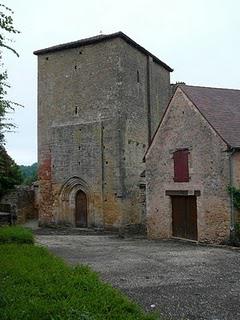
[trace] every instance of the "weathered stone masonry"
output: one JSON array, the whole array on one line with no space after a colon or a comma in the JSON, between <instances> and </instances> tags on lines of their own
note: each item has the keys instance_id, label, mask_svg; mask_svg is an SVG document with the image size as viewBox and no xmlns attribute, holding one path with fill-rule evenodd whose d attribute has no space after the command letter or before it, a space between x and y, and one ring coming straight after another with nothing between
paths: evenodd
<instances>
[{"instance_id":1,"label":"weathered stone masonry","mask_svg":"<svg viewBox=\"0 0 240 320\"><path fill-rule=\"evenodd\" d=\"M9 207L11 212L13 213L16 218L16 221L14 218L14 222L19 223L24 223L29 219L36 219L37 217L37 206L36 191L32 185L32 187L26 186L20 185L22 186L17 186L12 190L8 192L8 193L1 197L0 202L0 206L4 208L5 206Z\"/></svg>"},{"instance_id":2,"label":"weathered stone masonry","mask_svg":"<svg viewBox=\"0 0 240 320\"><path fill-rule=\"evenodd\" d=\"M231 205L230 198L227 188L230 184L229 165L230 154L229 147L219 135L201 114L196 107L179 88L175 94L170 104L146 156L147 211L148 231L149 238L167 238L172 237L172 208L171 197L168 192L172 190L176 193L179 191L184 192L189 195L197 194L197 222L198 236L197 240L205 242L220 242L229 238L231 223ZM189 170L190 178L189 182L174 182L173 177L174 173L173 162L173 152L186 147L189 151ZM233 157L233 185L239 186L239 152L236 152ZM237 213L235 212L237 222Z\"/></svg>"},{"instance_id":3,"label":"weathered stone masonry","mask_svg":"<svg viewBox=\"0 0 240 320\"><path fill-rule=\"evenodd\" d=\"M39 183L40 192L39 215L41 224L56 223L75 225L75 200L77 192L81 190L86 193L88 206L88 226L95 226L109 228L131 225L140 226L144 221L142 192L140 188L142 182L141 173L146 169L142 159L151 138L164 111L170 96L170 80L169 73L171 69L122 33L108 36L102 36L77 43L74 45L68 44L64 47L45 49L35 52L38 56L38 137Z\"/></svg>"}]
</instances>

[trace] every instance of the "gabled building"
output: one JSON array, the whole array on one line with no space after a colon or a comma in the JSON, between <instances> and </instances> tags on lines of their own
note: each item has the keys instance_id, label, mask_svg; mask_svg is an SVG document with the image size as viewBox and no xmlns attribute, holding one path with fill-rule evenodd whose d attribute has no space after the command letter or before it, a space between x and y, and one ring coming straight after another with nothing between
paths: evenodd
<instances>
[{"instance_id":1,"label":"gabled building","mask_svg":"<svg viewBox=\"0 0 240 320\"><path fill-rule=\"evenodd\" d=\"M220 242L228 238L239 218L239 212L234 208L232 198L227 190L229 186L240 186L240 90L223 89L181 85L176 90L164 114L145 156L146 167L147 221L148 237L153 238L168 238L173 237L210 242Z\"/></svg>"}]
</instances>

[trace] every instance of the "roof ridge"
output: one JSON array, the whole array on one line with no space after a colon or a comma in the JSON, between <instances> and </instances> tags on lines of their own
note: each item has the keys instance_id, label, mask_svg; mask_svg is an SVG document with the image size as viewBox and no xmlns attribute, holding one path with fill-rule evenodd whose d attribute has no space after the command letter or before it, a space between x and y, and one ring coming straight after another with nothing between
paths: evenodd
<instances>
[{"instance_id":1,"label":"roof ridge","mask_svg":"<svg viewBox=\"0 0 240 320\"><path fill-rule=\"evenodd\" d=\"M188 87L199 88L212 89L223 90L236 91L240 91L240 89L225 88L219 87L211 87L207 86L191 85L183 84L179 84L178 87Z\"/></svg>"}]
</instances>

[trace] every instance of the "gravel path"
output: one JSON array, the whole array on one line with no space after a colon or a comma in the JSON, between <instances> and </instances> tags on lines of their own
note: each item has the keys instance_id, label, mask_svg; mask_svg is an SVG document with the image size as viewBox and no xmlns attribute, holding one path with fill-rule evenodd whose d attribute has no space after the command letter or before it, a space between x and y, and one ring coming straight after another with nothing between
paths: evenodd
<instances>
[{"instance_id":1,"label":"gravel path","mask_svg":"<svg viewBox=\"0 0 240 320\"><path fill-rule=\"evenodd\" d=\"M170 241L150 241L143 239L121 239L114 235L59 235L53 234L49 235L39 234L36 240L41 244L46 246L53 252L72 264L82 263L90 265L94 270L100 273L102 278L124 292L131 298L141 304L146 310L150 310L152 305L169 319L210 320L235 320L240 319L240 251L195 245L190 243L185 243Z\"/></svg>"}]
</instances>

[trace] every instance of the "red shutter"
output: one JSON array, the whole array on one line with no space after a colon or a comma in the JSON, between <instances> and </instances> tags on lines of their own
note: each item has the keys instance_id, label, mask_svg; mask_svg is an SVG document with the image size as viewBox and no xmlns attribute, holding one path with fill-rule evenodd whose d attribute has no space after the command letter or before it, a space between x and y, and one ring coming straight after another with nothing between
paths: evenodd
<instances>
[{"instance_id":1,"label":"red shutter","mask_svg":"<svg viewBox=\"0 0 240 320\"><path fill-rule=\"evenodd\" d=\"M177 182L188 182L189 180L189 176L188 157L189 151L186 149L182 150L175 151L173 156L174 162L174 181Z\"/></svg>"}]
</instances>

